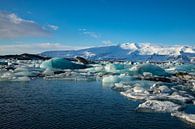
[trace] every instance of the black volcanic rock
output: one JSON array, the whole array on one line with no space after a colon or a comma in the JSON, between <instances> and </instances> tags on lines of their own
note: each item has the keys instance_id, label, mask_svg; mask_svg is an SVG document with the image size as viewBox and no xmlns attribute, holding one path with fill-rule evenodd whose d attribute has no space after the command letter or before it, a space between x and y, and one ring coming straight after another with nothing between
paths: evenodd
<instances>
[{"instance_id":1,"label":"black volcanic rock","mask_svg":"<svg viewBox=\"0 0 195 129\"><path fill-rule=\"evenodd\" d=\"M23 53L25 54L17 55L6 55L0 56L0 59L11 59L26 60L46 60L51 58L43 56L42 56L35 54L31 54Z\"/></svg>"},{"instance_id":2,"label":"black volcanic rock","mask_svg":"<svg viewBox=\"0 0 195 129\"><path fill-rule=\"evenodd\" d=\"M82 57L77 56L75 59L79 62L83 63L84 64L89 64L89 61Z\"/></svg>"}]
</instances>

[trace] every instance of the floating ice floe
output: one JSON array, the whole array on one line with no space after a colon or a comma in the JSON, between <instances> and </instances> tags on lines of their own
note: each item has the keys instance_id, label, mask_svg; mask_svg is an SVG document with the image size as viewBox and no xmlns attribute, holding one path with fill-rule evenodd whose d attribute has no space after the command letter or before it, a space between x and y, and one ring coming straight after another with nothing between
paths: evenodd
<instances>
[{"instance_id":1,"label":"floating ice floe","mask_svg":"<svg viewBox=\"0 0 195 129\"><path fill-rule=\"evenodd\" d=\"M191 123L195 124L195 114L189 114L182 112L173 112L175 113L171 113L171 115L179 118Z\"/></svg>"},{"instance_id":2,"label":"floating ice floe","mask_svg":"<svg viewBox=\"0 0 195 129\"><path fill-rule=\"evenodd\" d=\"M182 64L184 65L180 65L176 67L176 69L178 72L182 72L193 73L194 75L195 71L195 64Z\"/></svg>"},{"instance_id":3,"label":"floating ice floe","mask_svg":"<svg viewBox=\"0 0 195 129\"><path fill-rule=\"evenodd\" d=\"M0 65L8 65L8 62L0 61Z\"/></svg>"},{"instance_id":4,"label":"floating ice floe","mask_svg":"<svg viewBox=\"0 0 195 129\"><path fill-rule=\"evenodd\" d=\"M143 111L148 111L163 112L173 112L177 111L181 109L181 106L172 102L168 101L164 101L152 100L147 100L147 101L141 104L140 103L137 109Z\"/></svg>"},{"instance_id":5,"label":"floating ice floe","mask_svg":"<svg viewBox=\"0 0 195 129\"><path fill-rule=\"evenodd\" d=\"M30 81L30 78L27 76L19 76L15 75L15 73L8 71L9 72L4 72L0 77L0 81Z\"/></svg>"},{"instance_id":6,"label":"floating ice floe","mask_svg":"<svg viewBox=\"0 0 195 129\"><path fill-rule=\"evenodd\" d=\"M193 101L194 97L190 95L186 94L181 95L177 92L172 93L170 96L169 95L167 99L177 101L181 103L193 103Z\"/></svg>"},{"instance_id":7,"label":"floating ice floe","mask_svg":"<svg viewBox=\"0 0 195 129\"><path fill-rule=\"evenodd\" d=\"M45 69L47 70L44 70L42 74L46 76L50 76L54 75L54 71L50 69Z\"/></svg>"},{"instance_id":8,"label":"floating ice floe","mask_svg":"<svg viewBox=\"0 0 195 129\"><path fill-rule=\"evenodd\" d=\"M103 76L102 81L103 86L104 85L109 85L107 84L114 85L114 83L118 83L120 80L119 76L115 75L110 75L106 76Z\"/></svg>"},{"instance_id":9,"label":"floating ice floe","mask_svg":"<svg viewBox=\"0 0 195 129\"><path fill-rule=\"evenodd\" d=\"M162 76L168 76L169 75L165 70L160 67L156 65L148 64L143 64L145 65L140 65L137 69L137 73L142 75L147 72L153 75Z\"/></svg>"},{"instance_id":10,"label":"floating ice floe","mask_svg":"<svg viewBox=\"0 0 195 129\"><path fill-rule=\"evenodd\" d=\"M77 64L63 58L52 58L52 59L45 61L40 65L40 68L47 69L81 69L86 68L86 66L81 64Z\"/></svg>"},{"instance_id":11,"label":"floating ice floe","mask_svg":"<svg viewBox=\"0 0 195 129\"><path fill-rule=\"evenodd\" d=\"M132 86L131 85L120 82L118 83L114 83L113 89L123 92L122 91L124 92L131 88Z\"/></svg>"},{"instance_id":12,"label":"floating ice floe","mask_svg":"<svg viewBox=\"0 0 195 129\"><path fill-rule=\"evenodd\" d=\"M1 82L2 81L5 81L12 80L16 78L13 72L8 71L3 73L2 73L0 77Z\"/></svg>"},{"instance_id":13,"label":"floating ice floe","mask_svg":"<svg viewBox=\"0 0 195 129\"><path fill-rule=\"evenodd\" d=\"M166 94L170 94L172 92L171 89L164 85L160 86L155 86L157 85L153 86L149 89L154 93L152 94L161 94L159 93L163 94L161 93Z\"/></svg>"},{"instance_id":14,"label":"floating ice floe","mask_svg":"<svg viewBox=\"0 0 195 129\"><path fill-rule=\"evenodd\" d=\"M14 74L19 77L25 76L30 77L35 77L41 72L39 71L34 70L36 69L31 69L26 67L18 67L14 70Z\"/></svg>"},{"instance_id":15,"label":"floating ice floe","mask_svg":"<svg viewBox=\"0 0 195 129\"><path fill-rule=\"evenodd\" d=\"M21 77L18 77L12 81L30 81L31 79L29 77L25 76Z\"/></svg>"},{"instance_id":16,"label":"floating ice floe","mask_svg":"<svg viewBox=\"0 0 195 129\"><path fill-rule=\"evenodd\" d=\"M149 92L142 87L138 85L137 85L133 87L127 90L128 91L121 92L121 94L131 99L140 100L144 100L148 98L149 96Z\"/></svg>"},{"instance_id":17,"label":"floating ice floe","mask_svg":"<svg viewBox=\"0 0 195 129\"><path fill-rule=\"evenodd\" d=\"M114 73L118 73L122 70L124 69L124 65L122 64L113 64L109 63L104 66L106 67L104 67L106 72Z\"/></svg>"}]
</instances>

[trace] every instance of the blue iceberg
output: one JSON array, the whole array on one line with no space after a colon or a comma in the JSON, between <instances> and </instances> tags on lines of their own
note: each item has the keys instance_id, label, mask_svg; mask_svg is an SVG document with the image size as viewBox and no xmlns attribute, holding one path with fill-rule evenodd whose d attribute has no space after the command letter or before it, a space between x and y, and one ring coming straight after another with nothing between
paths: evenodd
<instances>
[{"instance_id":1,"label":"blue iceberg","mask_svg":"<svg viewBox=\"0 0 195 129\"><path fill-rule=\"evenodd\" d=\"M176 70L179 72L184 72L191 73L195 73L195 64L182 64L184 65L180 65L176 67Z\"/></svg>"},{"instance_id":2,"label":"blue iceberg","mask_svg":"<svg viewBox=\"0 0 195 129\"><path fill-rule=\"evenodd\" d=\"M42 62L42 64L40 66L41 68L46 69L81 69L86 68L86 66L81 64L77 64L63 58L52 58L52 59Z\"/></svg>"},{"instance_id":3,"label":"blue iceberg","mask_svg":"<svg viewBox=\"0 0 195 129\"><path fill-rule=\"evenodd\" d=\"M169 76L170 74L165 71L165 70L160 67L156 65L148 64L143 64L145 65L141 65L137 70L137 73L140 74L144 75L142 74L146 72L152 73L152 75L163 76Z\"/></svg>"}]
</instances>

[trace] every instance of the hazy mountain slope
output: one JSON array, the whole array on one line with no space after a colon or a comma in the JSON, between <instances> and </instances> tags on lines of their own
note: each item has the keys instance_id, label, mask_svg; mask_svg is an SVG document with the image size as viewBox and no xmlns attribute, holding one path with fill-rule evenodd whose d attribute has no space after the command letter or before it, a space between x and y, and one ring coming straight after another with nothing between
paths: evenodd
<instances>
[{"instance_id":1,"label":"hazy mountain slope","mask_svg":"<svg viewBox=\"0 0 195 129\"><path fill-rule=\"evenodd\" d=\"M165 46L146 44L140 44L140 45L133 43L124 43L124 44L108 46L98 47L94 47L85 49L77 50L57 51L47 51L40 54L44 56L55 57L64 57L71 58L77 56L81 56L88 59L97 60L107 60L112 59L123 60L142 61L148 61L146 60L153 61L158 61L158 62L170 60L176 60L181 61L188 62L193 58L195 57L195 48L191 46Z\"/></svg>"}]
</instances>

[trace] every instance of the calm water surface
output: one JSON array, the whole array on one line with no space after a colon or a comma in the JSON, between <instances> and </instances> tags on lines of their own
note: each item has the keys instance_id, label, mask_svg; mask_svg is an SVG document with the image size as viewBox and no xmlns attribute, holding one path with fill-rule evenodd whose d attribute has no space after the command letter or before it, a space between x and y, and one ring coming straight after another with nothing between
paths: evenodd
<instances>
[{"instance_id":1,"label":"calm water surface","mask_svg":"<svg viewBox=\"0 0 195 129\"><path fill-rule=\"evenodd\" d=\"M54 80L50 81L46 80L38 79L26 83L18 82L0 82L0 129L62 129L60 128L69 129L190 129L195 127L180 120L176 118L170 116L170 114L164 113L150 113L136 112L135 109L139 103L134 101L131 101L124 97L120 95L120 93L111 89L110 87L102 87L100 82L87 82L83 81L79 82Z\"/></svg>"}]
</instances>

